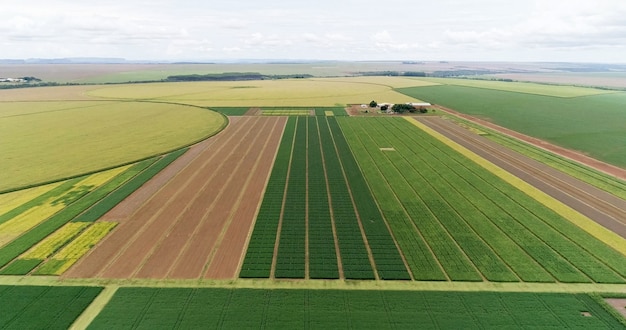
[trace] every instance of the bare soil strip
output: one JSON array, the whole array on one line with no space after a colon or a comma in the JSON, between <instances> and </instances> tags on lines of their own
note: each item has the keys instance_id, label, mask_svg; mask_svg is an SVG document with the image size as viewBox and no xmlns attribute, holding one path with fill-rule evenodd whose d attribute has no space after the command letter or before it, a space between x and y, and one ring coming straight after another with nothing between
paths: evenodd
<instances>
[{"instance_id":1,"label":"bare soil strip","mask_svg":"<svg viewBox=\"0 0 626 330\"><path fill-rule=\"evenodd\" d=\"M242 148L238 147L231 150L231 153L218 164L212 164L212 176L208 180L196 183L200 186L192 200L188 202L190 207L181 212L173 225L172 231L166 234L167 238L146 258L143 265L133 277L150 277L163 278L167 276L171 269L180 263L181 255L186 253L197 236L208 216L214 212L216 207L221 210L223 206L231 202L228 198L221 206L217 201L223 201L225 194L232 192L227 189L238 172L241 159L235 151ZM254 126L246 135L242 136L243 141L257 136L250 134L253 130L265 128ZM247 155L254 144L249 144L243 152ZM194 261L194 266L200 261L200 254ZM171 205L176 209L181 206ZM186 189L193 189L196 187L189 187ZM215 159L216 163L221 160ZM222 189L215 188L222 187Z\"/></svg>"},{"instance_id":2,"label":"bare soil strip","mask_svg":"<svg viewBox=\"0 0 626 330\"><path fill-rule=\"evenodd\" d=\"M578 152L552 144L537 138L531 137L523 134L503 127L487 121L440 106L435 106L440 110L479 124L509 136L531 144L537 147L547 150L556 154L570 159L623 180L626 180L626 170L590 157Z\"/></svg>"},{"instance_id":3,"label":"bare soil strip","mask_svg":"<svg viewBox=\"0 0 626 330\"><path fill-rule=\"evenodd\" d=\"M622 237L626 238L626 201L543 164L493 142L442 119L430 117L432 118L422 118L420 121L481 156L508 171L593 220Z\"/></svg>"},{"instance_id":4,"label":"bare soil strip","mask_svg":"<svg viewBox=\"0 0 626 330\"><path fill-rule=\"evenodd\" d=\"M275 122L274 128L261 153L247 179L247 181L234 212L231 214L229 226L220 238L216 247L204 278L219 279L231 279L236 278L240 266L245 255L247 243L250 237L257 212L266 186L285 125L286 116Z\"/></svg>"},{"instance_id":5,"label":"bare soil strip","mask_svg":"<svg viewBox=\"0 0 626 330\"><path fill-rule=\"evenodd\" d=\"M225 131L212 138L215 142L204 149L137 210L130 218L77 265L65 274L69 277L91 277L126 278L134 276L163 278L180 254L182 248L191 237L188 255L194 255L196 259L206 262L206 255L212 253L211 248L207 248L223 230L217 223L223 224L229 218L229 214L222 214L221 205L230 201L230 207L225 208L230 211L241 191L244 186L235 182L234 178L239 177L246 179L251 175L258 176L261 183L265 182L270 170L270 165L260 166L258 171L233 172L233 169L241 163L248 167L257 162L252 153L247 152L247 148L259 147L256 156L260 157L262 146L272 134L272 130L283 118L249 117L245 119L232 121ZM205 265L201 264L194 276L182 274L181 278L198 278ZM278 147L278 138L274 138L267 144L269 149ZM248 207L256 210L259 197L256 203L241 203L241 207ZM206 199L211 193L214 197L222 190L221 199ZM250 229L249 225L242 233L244 243ZM254 184L254 189L263 190L262 184ZM202 255L194 253L196 248L203 251ZM207 212L212 209L216 210L209 217ZM233 184L225 185L232 176ZM198 236L193 236L198 226ZM248 141L262 141L257 144ZM224 186L216 186L220 181ZM211 203L220 206L214 208ZM204 218L205 222L197 223ZM239 257L244 253L240 250ZM245 134L250 134L248 140Z\"/></svg>"},{"instance_id":6,"label":"bare soil strip","mask_svg":"<svg viewBox=\"0 0 626 330\"><path fill-rule=\"evenodd\" d=\"M232 154L234 148L224 148L229 143L221 143L216 146L221 148L219 152L210 154L209 160L205 160L201 165L194 167L197 162L193 163L177 176L181 180L173 180L155 195L131 220L140 224L141 228L136 233L110 263L98 276L110 278L127 278L132 276L145 259L169 232L181 213L188 212L193 213L201 207L193 202L198 199L198 190L197 184L205 185L214 175L213 166ZM237 139L235 143L239 144L241 140ZM223 155L218 158L214 155ZM191 216L192 221L196 218Z\"/></svg>"},{"instance_id":7,"label":"bare soil strip","mask_svg":"<svg viewBox=\"0 0 626 330\"><path fill-rule=\"evenodd\" d=\"M608 304L614 308L625 318L626 318L626 299L624 298L605 298L605 300Z\"/></svg>"}]
</instances>

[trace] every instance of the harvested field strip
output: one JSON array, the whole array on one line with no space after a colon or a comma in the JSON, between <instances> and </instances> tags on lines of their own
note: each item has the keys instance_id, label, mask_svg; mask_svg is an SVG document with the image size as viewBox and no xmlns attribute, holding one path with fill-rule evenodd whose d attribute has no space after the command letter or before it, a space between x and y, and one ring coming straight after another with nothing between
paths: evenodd
<instances>
[{"instance_id":1,"label":"harvested field strip","mask_svg":"<svg viewBox=\"0 0 626 330\"><path fill-rule=\"evenodd\" d=\"M254 171L256 163L262 158L267 146L273 141L273 148L279 139L273 140L273 137L279 134L284 119L257 119L259 125L258 129L251 130L253 135L249 138L252 142L238 147L233 155L232 160L224 158L224 166L221 173L226 172L230 175L221 174L218 181L209 185L223 188L215 198L211 197L212 192L208 194L203 192L197 202L209 201L211 205L207 208L198 225L176 261L173 265L168 276L177 278L200 277L204 276L212 260L216 250L224 240L230 240L223 236L232 223L232 217L241 205L241 195L247 191L247 184L255 174L264 178L268 173L258 174ZM229 264L229 268L235 268L239 264L240 250L230 251L229 257L237 259ZM150 266L147 261L136 276L141 278L145 274L150 273ZM162 263L165 259L156 249L152 257L156 264ZM234 237L247 237L247 231L236 232ZM256 207L259 200L251 200L247 201ZM172 231L171 234L176 235L181 232ZM220 183L223 178L227 178L224 184ZM189 218L197 216L191 212ZM250 214L250 218L254 215Z\"/></svg>"},{"instance_id":2,"label":"harvested field strip","mask_svg":"<svg viewBox=\"0 0 626 330\"><path fill-rule=\"evenodd\" d=\"M71 240L80 232L90 224L86 223L68 223L41 241L21 256L19 259L39 259L44 260L54 253L61 247Z\"/></svg>"},{"instance_id":3,"label":"harvested field strip","mask_svg":"<svg viewBox=\"0 0 626 330\"><path fill-rule=\"evenodd\" d=\"M257 217L244 261L239 275L240 277L261 278L266 278L270 277L270 273L276 239L277 230L282 208L287 177L295 132L296 122L296 118L289 118L285 127L282 138L274 164Z\"/></svg>"},{"instance_id":4,"label":"harvested field strip","mask_svg":"<svg viewBox=\"0 0 626 330\"><path fill-rule=\"evenodd\" d=\"M37 197L42 195L59 186L62 182L57 182L46 185L12 192L8 193L0 194L0 223L4 222L20 212L19 206L23 210L28 208L27 203L36 200ZM9 212L13 212L13 215L5 215Z\"/></svg>"},{"instance_id":5,"label":"harvested field strip","mask_svg":"<svg viewBox=\"0 0 626 330\"><path fill-rule=\"evenodd\" d=\"M64 247L47 262L43 264L40 268L36 270L35 274L44 275L60 275L71 266L75 263L112 230L117 224L109 222L98 222L93 224L83 232L75 239Z\"/></svg>"},{"instance_id":6,"label":"harvested field strip","mask_svg":"<svg viewBox=\"0 0 626 330\"><path fill-rule=\"evenodd\" d=\"M241 147L237 144L248 139L257 142L256 136L267 121L252 119L247 122L253 123L234 145L224 144L217 153L212 154L205 160L197 164L202 169L194 172L192 168L187 167L184 175L178 173L182 180L174 182L169 191L174 195L166 194L163 189L133 215L133 225L141 226L139 230L130 234L132 238L126 240L123 248L116 246L116 255L101 273L101 277L132 277L150 271L150 276L169 276L178 278L199 277L203 267L204 255L199 251L189 248L190 244L194 244L196 232L203 224L204 219L209 215L224 189L210 189L210 187L227 187L228 180L236 172L237 164L250 150L251 143ZM191 239L187 240L167 239L175 228L182 231ZM236 171L220 175L225 167ZM194 253L193 260L185 259L185 254ZM197 187L190 184L195 181L200 182ZM168 253L160 255L157 250L161 250ZM164 249L171 244L176 248ZM205 169L211 164L211 172ZM221 217L214 221L223 221ZM154 265L154 270L147 265ZM214 163L218 158L220 163ZM147 267L143 271L144 263ZM187 264L181 263L183 259Z\"/></svg>"},{"instance_id":7,"label":"harvested field strip","mask_svg":"<svg viewBox=\"0 0 626 330\"><path fill-rule=\"evenodd\" d=\"M74 321L103 289L99 287L29 286L0 286L0 328L7 329L68 329Z\"/></svg>"},{"instance_id":8,"label":"harvested field strip","mask_svg":"<svg viewBox=\"0 0 626 330\"><path fill-rule=\"evenodd\" d=\"M423 139L431 145L428 149L439 150L438 156L442 159L452 156L453 161L462 166L451 167L457 170L464 179L469 181L475 187L486 187L477 190L502 210L492 216L487 216L486 219L497 219L507 213L515 222L508 222L500 224L494 222L503 231L512 230L508 236L512 239L521 240L518 244L525 249L532 247L536 248L542 245L530 244L526 242L541 240L549 250L526 251L536 260L561 281L570 282L584 281L586 277L582 277L571 271L571 267L562 262L554 263L559 259L565 259L596 282L604 282L619 283L624 281L623 276L617 274L601 263L595 258L593 254L600 256L608 254L615 255L610 249L595 246L596 250L587 251L575 244L590 244L585 242L574 242L554 229L546 223L560 223L567 227L567 221L542 206L518 189L514 189L503 181L494 179L493 175L473 163L469 163L457 153L448 148L443 148L441 144L435 143L433 139ZM558 257L552 261L544 260L550 250L558 253ZM455 188L460 189L465 185L459 180ZM467 191L465 196L474 196L476 192ZM488 213L495 208L488 209L482 208ZM474 198L476 201L483 202L483 200ZM569 226L570 231L576 227ZM519 230L513 230L517 225ZM395 122L398 126L401 122ZM617 262L614 260L610 265Z\"/></svg>"},{"instance_id":9,"label":"harvested field strip","mask_svg":"<svg viewBox=\"0 0 626 330\"><path fill-rule=\"evenodd\" d=\"M368 243L377 268L378 274L381 279L409 280L410 278L403 260L375 201L359 167L335 118L330 116L327 121L331 130L335 144L350 187L356 209L360 217L360 221L366 234Z\"/></svg>"},{"instance_id":10,"label":"harvested field strip","mask_svg":"<svg viewBox=\"0 0 626 330\"><path fill-rule=\"evenodd\" d=\"M173 186L167 185L160 188L161 193L155 194L138 208L121 224L123 230L118 230L112 235L108 237L93 251L68 273L68 276L93 277L108 269L110 263L114 261L136 237L142 234L145 229L146 224L151 224L154 217L160 215L173 201L182 205L187 201L198 191L182 189L178 185L188 186L199 174L207 175L206 171L201 171L213 158L222 156L219 149L212 152L207 158L203 159L198 156L199 161L192 162L177 175L182 181L170 181ZM231 135L218 134L214 139L223 142L225 146L232 139ZM204 182L202 175L197 182ZM180 210L171 210L170 212L180 213ZM241 129L243 125L235 125ZM179 194L187 194L180 198ZM202 153L207 154L207 148ZM248 118L241 121L247 122ZM226 140L223 140L224 135Z\"/></svg>"},{"instance_id":11,"label":"harvested field strip","mask_svg":"<svg viewBox=\"0 0 626 330\"><path fill-rule=\"evenodd\" d=\"M249 173L238 199L229 217L228 228L223 230L217 242L217 247L209 262L204 278L223 279L232 279L236 278L246 252L246 247L263 194L266 185L273 165L287 118L276 121L272 132L263 147L260 154L251 170L244 169L241 171Z\"/></svg>"},{"instance_id":12,"label":"harvested field strip","mask_svg":"<svg viewBox=\"0 0 626 330\"><path fill-rule=\"evenodd\" d=\"M274 118L245 116L235 121L223 132L212 138L213 142L200 149L194 149L195 157L184 159L184 164L178 164L180 169L177 174L158 185L147 183L150 187L159 189L137 206L132 206L133 210L117 229L67 273L66 277L147 278L200 278L204 276L234 276L258 201L251 199L242 204L241 196L252 197L259 194L270 170L271 160L280 139L280 134L286 118ZM222 246L239 249L226 252L219 252ZM210 268L214 260L221 265L219 270ZM235 214L243 218L234 218Z\"/></svg>"},{"instance_id":13,"label":"harvested field strip","mask_svg":"<svg viewBox=\"0 0 626 330\"><path fill-rule=\"evenodd\" d=\"M490 328L498 328L505 325L523 328L622 328L621 321L608 312L593 298L587 294L543 293L457 292L326 290L297 290L213 289L173 288L169 289L147 288L120 288L98 316L90 323L90 328L197 328L201 327L242 329L253 328L320 328ZM586 317L580 312L587 312L594 317Z\"/></svg>"},{"instance_id":14,"label":"harvested field strip","mask_svg":"<svg viewBox=\"0 0 626 330\"><path fill-rule=\"evenodd\" d=\"M485 130L489 133L485 136L490 140L514 150L522 154L570 175L616 196L626 200L626 182L604 173L598 171L584 165L562 157L543 149L534 146L514 138L484 127L480 126L480 130ZM471 123L455 117L455 121L461 120L462 124L471 127L478 127L478 125Z\"/></svg>"}]
</instances>

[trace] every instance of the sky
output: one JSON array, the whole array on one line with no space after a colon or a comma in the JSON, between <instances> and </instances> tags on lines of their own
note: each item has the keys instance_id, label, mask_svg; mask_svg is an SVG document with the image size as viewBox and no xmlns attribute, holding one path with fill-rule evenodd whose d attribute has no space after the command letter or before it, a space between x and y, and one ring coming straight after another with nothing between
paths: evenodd
<instances>
[{"instance_id":1,"label":"sky","mask_svg":"<svg viewBox=\"0 0 626 330\"><path fill-rule=\"evenodd\" d=\"M6 1L0 8L0 58L9 59L85 57L112 57L133 60L168 60L172 61L262 59L318 60L379 60L452 61L577 62L626 63L626 1L622 0L399 0L264 0L80 0L28 0L24 1Z\"/></svg>"}]
</instances>

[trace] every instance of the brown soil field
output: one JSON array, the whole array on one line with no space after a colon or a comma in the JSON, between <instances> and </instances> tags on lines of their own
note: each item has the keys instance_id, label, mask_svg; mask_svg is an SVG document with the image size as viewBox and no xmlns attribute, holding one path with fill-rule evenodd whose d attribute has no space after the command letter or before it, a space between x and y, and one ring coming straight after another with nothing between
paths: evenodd
<instances>
[{"instance_id":1,"label":"brown soil field","mask_svg":"<svg viewBox=\"0 0 626 330\"><path fill-rule=\"evenodd\" d=\"M122 222L114 231L64 276L69 277L134 278L235 278L245 247L286 121L286 117L243 117L231 121L229 126L221 133L195 147L148 183L138 191L104 217Z\"/></svg>"},{"instance_id":2,"label":"brown soil field","mask_svg":"<svg viewBox=\"0 0 626 330\"><path fill-rule=\"evenodd\" d=\"M570 159L600 171L604 172L622 180L626 180L626 170L587 156L581 153L552 144L537 138L531 137L515 131L508 129L485 120L461 113L451 109L440 106L435 106L437 109L479 124L509 136L513 137L537 147L542 148L556 154Z\"/></svg>"},{"instance_id":3,"label":"brown soil field","mask_svg":"<svg viewBox=\"0 0 626 330\"><path fill-rule=\"evenodd\" d=\"M423 123L493 163L541 190L621 236L626 238L626 201L559 171L551 167L511 150L444 119L435 117L418 119Z\"/></svg>"}]
</instances>

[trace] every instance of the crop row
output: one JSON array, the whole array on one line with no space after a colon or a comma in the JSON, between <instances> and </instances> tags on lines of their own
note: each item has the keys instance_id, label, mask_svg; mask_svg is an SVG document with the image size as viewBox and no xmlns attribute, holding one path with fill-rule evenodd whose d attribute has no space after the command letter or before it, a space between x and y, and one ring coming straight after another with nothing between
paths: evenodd
<instances>
[{"instance_id":1,"label":"crop row","mask_svg":"<svg viewBox=\"0 0 626 330\"><path fill-rule=\"evenodd\" d=\"M95 298L102 291L102 287L56 286L0 286L0 328L5 329L68 329L76 319Z\"/></svg>"},{"instance_id":2,"label":"crop row","mask_svg":"<svg viewBox=\"0 0 626 330\"><path fill-rule=\"evenodd\" d=\"M80 178L70 180L60 185L56 188L44 194L46 199L61 195L51 202L64 206L60 210L31 229L24 232L18 237L0 248L0 267L3 267L39 242L55 232L71 221L80 222L93 222L142 185L148 180L187 150L182 149L176 152L171 153L163 157L157 157L143 161L122 170L118 169L113 171L116 175L112 177L108 172L108 180L95 189L80 189L69 195L64 193L70 190L80 182L91 182ZM94 180L102 181L102 175L96 174ZM34 199L40 201L43 195ZM22 265L19 269L24 270Z\"/></svg>"},{"instance_id":3,"label":"crop row","mask_svg":"<svg viewBox=\"0 0 626 330\"><path fill-rule=\"evenodd\" d=\"M318 116L294 119L289 122L270 178L240 275L242 277L270 277L272 264L275 260L275 277L302 278L308 276L312 278L339 278L339 262L345 279L375 279L374 269L382 279L411 279L402 258L353 157L345 139L334 117ZM274 242L278 242L276 260L273 256ZM280 235L277 240L274 231L278 231Z\"/></svg>"},{"instance_id":4,"label":"crop row","mask_svg":"<svg viewBox=\"0 0 626 330\"><path fill-rule=\"evenodd\" d=\"M619 320L609 313L591 296L584 294L550 293L532 293L405 291L258 289L161 288L127 288L119 288L113 297L91 324L90 328L211 328L244 329L252 328L281 329L313 328L326 329L360 328L373 329L402 328L441 328L446 329L467 328L472 329L513 327L518 328L604 328L619 329L623 327ZM588 311L593 317L581 317L581 311Z\"/></svg>"},{"instance_id":5,"label":"crop row","mask_svg":"<svg viewBox=\"0 0 626 330\"><path fill-rule=\"evenodd\" d=\"M384 213L399 221L389 222L404 252L410 245L409 233L413 231L418 246L422 246L422 238L451 280L476 280L476 269L489 281L510 281L549 282L555 279L564 282L594 282L623 283L622 267L608 262L609 258L624 259L608 247L600 245L579 229L575 231L572 225L519 191L494 177L491 173L472 163L425 133L414 129L405 120L379 119L342 122L358 156L370 169L373 164L382 171L369 170L365 173L377 196L393 191L396 198L379 199ZM561 223L573 236L564 236L546 223ZM413 272L425 261L407 256ZM402 216L404 212L411 218L415 226L409 226ZM396 151L381 151L378 147L391 147ZM426 263L428 270L435 268L431 264ZM585 241L579 242L573 239L579 237Z\"/></svg>"},{"instance_id":6,"label":"crop row","mask_svg":"<svg viewBox=\"0 0 626 330\"><path fill-rule=\"evenodd\" d=\"M239 276L241 277L262 278L266 278L270 277L272 263L278 227L280 219L292 150L295 131L296 118L288 118L283 134L279 148L258 214L245 258Z\"/></svg>"},{"instance_id":7,"label":"crop row","mask_svg":"<svg viewBox=\"0 0 626 330\"><path fill-rule=\"evenodd\" d=\"M464 184L463 180L455 181L454 188L459 189L464 188L468 190L462 194L471 197L475 192L490 193L484 195L486 200L493 200L500 208L502 212L506 212L517 221L528 231L544 242L560 256L578 270L573 272L559 272L559 276L571 276L571 278L565 278L561 281L581 282L588 281L587 277L598 283L624 283L623 273L618 275L619 269L624 269L625 262L615 262L625 258L607 246L603 245L597 240L556 213L540 204L518 189L508 186L501 180L494 180L491 173L483 170L473 163L460 167L461 161L456 153L446 153L444 148L441 153L437 153L437 158L446 155L455 161L446 165L458 171L457 175L468 182ZM596 242L595 249L588 250L579 244L589 246L590 242ZM559 232L561 227L571 229L564 235ZM476 180L475 175L483 175L482 180ZM497 218L501 214L495 214L488 219ZM448 152L452 151L447 147Z\"/></svg>"}]
</instances>

